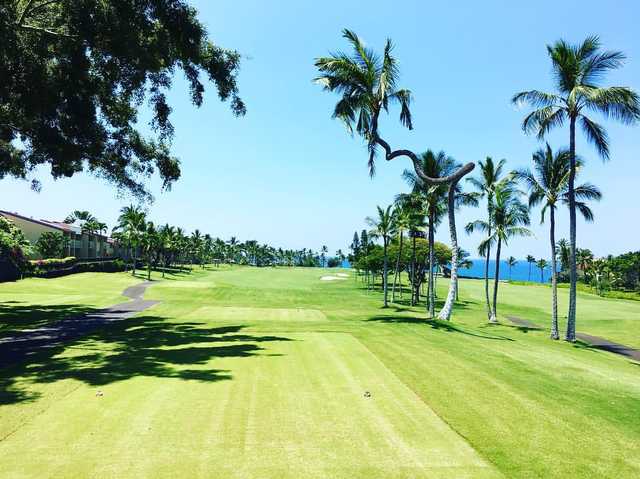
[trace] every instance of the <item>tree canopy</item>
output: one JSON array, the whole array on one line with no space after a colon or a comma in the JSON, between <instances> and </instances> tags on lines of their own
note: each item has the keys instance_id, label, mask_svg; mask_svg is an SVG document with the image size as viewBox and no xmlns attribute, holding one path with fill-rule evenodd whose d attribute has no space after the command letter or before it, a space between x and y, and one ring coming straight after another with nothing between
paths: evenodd
<instances>
[{"instance_id":1,"label":"tree canopy","mask_svg":"<svg viewBox=\"0 0 640 479\"><path fill-rule=\"evenodd\" d=\"M243 115L246 107L239 96L236 78L240 60L240 54L214 44L198 19L196 10L180 0L6 0L0 4L0 166L0 179L6 176L27 179L39 165L49 165L53 178L68 177L82 171L87 171L140 198L150 198L143 180L157 171L166 189L180 176L179 160L170 153L170 145L174 130L170 120L171 109L166 96L176 70L181 70L187 79L192 103L196 106L202 105L205 89L203 75L216 86L218 97L223 101L229 100L233 114ZM144 136L136 126L139 108L147 101L152 113L151 136ZM39 188L39 181L32 179L33 188Z\"/></svg>"}]
</instances>

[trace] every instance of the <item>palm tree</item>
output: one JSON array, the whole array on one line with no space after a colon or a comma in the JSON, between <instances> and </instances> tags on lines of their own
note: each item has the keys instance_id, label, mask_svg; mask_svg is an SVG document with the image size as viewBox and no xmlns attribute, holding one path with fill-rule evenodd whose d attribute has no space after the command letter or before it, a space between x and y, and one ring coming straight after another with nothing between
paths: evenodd
<instances>
[{"instance_id":1,"label":"palm tree","mask_svg":"<svg viewBox=\"0 0 640 479\"><path fill-rule=\"evenodd\" d=\"M548 93L536 90L524 91L515 95L512 100L516 104L527 103L536 109L525 117L522 126L526 133L535 132L541 140L553 128L562 126L567 120L569 124L569 139L570 173L568 181L568 189L570 220L570 293L566 340L571 342L575 341L577 267L576 269L576 207L575 179L576 173L576 127L578 121L588 141L594 144L603 159L609 159L609 140L605 129L588 116L587 112L599 112L607 118L615 119L627 124L635 124L640 118L640 99L634 91L626 87L599 87L600 81L609 71L620 68L626 56L620 51L602 51L598 36L590 36L579 45L570 45L562 39L546 48L551 59L556 85L557 93Z\"/></svg>"},{"instance_id":2,"label":"palm tree","mask_svg":"<svg viewBox=\"0 0 640 479\"><path fill-rule=\"evenodd\" d=\"M544 281L544 271L548 266L548 264L546 260L545 259L541 259L537 261L536 266L540 269L541 275L541 283L545 282Z\"/></svg>"},{"instance_id":3,"label":"palm tree","mask_svg":"<svg viewBox=\"0 0 640 479\"><path fill-rule=\"evenodd\" d=\"M482 197L486 197L487 205L487 220L486 224L487 228L486 233L489 238L492 234L492 227L491 222L493 205L496 187L502 179L502 174L506 159L501 159L496 165L491 157L487 157L485 162L479 161L480 169L478 178L474 177L467 179ZM484 273L485 295L487 318L491 320L492 312L489 290L489 266L491 255L491 244L489 243L484 251L485 263ZM474 223L470 223L466 228L467 232L471 232L470 226Z\"/></svg>"},{"instance_id":4,"label":"palm tree","mask_svg":"<svg viewBox=\"0 0 640 479\"><path fill-rule=\"evenodd\" d=\"M589 271L594 260L594 256L592 252L588 249L578 248L576 253L577 267L583 272L585 284L589 282Z\"/></svg>"},{"instance_id":5,"label":"palm tree","mask_svg":"<svg viewBox=\"0 0 640 479\"><path fill-rule=\"evenodd\" d=\"M511 281L512 277L512 269L517 263L518 262L515 257L511 256L507 258L506 262L509 268L509 281Z\"/></svg>"},{"instance_id":6,"label":"palm tree","mask_svg":"<svg viewBox=\"0 0 640 479\"><path fill-rule=\"evenodd\" d=\"M326 57L317 58L315 64L321 75L314 80L324 87L326 91L335 92L342 96L334 108L333 117L342 121L351 133L355 132L367 141L369 154L369 171L372 176L375 171L375 159L379 146L383 149L387 161L400 157L407 157L412 161L415 172L428 185L446 184L454 185L475 168L474 163L468 163L450 175L439 178L430 177L422 170L418 156L414 152L407 149L392 150L388 142L381 138L378 127L380 114L388 112L390 104L394 103L400 105L400 122L404 126L412 130L412 119L410 109L411 91L397 87L399 73L398 62L392 54L393 45L390 39L386 41L383 55L379 56L365 45L354 32L344 29L343 36L352 46L352 54L339 53ZM450 225L452 241L455 241L455 219ZM453 273L450 284L450 292L458 286ZM457 245L452 243L452 251L457 255ZM449 315L451 304L445 302L445 307L449 306ZM455 214L451 210L450 219ZM455 264L452 273L456 271Z\"/></svg>"},{"instance_id":7,"label":"palm tree","mask_svg":"<svg viewBox=\"0 0 640 479\"><path fill-rule=\"evenodd\" d=\"M413 172L405 169L402 176L411 187L414 193L422 194L426 207L428 226L428 245L429 249L428 266L428 277L427 288L428 292L427 307L431 319L435 316L435 301L434 272L435 262L434 255L435 231L437 226L446 212L446 205L448 189L447 185L430 185L422 181L420 177ZM461 166L443 151L436 153L428 149L426 152L420 155L421 168L428 175L435 178L448 175Z\"/></svg>"},{"instance_id":8,"label":"palm tree","mask_svg":"<svg viewBox=\"0 0 640 479\"><path fill-rule=\"evenodd\" d=\"M64 223L69 224L79 223L82 233L87 235L88 239L88 247L90 251L91 237L106 227L104 223L99 222L97 218L92 215L89 211L75 210L65 218ZM94 238L94 254L97 249L97 239Z\"/></svg>"},{"instance_id":9,"label":"palm tree","mask_svg":"<svg viewBox=\"0 0 640 479\"><path fill-rule=\"evenodd\" d=\"M404 233L410 228L410 215L409 206L405 200L401 197L396 199L393 215L394 215L395 230L398 238L398 251L392 288L392 302L395 302L395 295L397 282L399 282L400 297L402 297L402 281L400 268L400 264L402 256L403 247Z\"/></svg>"},{"instance_id":10,"label":"palm tree","mask_svg":"<svg viewBox=\"0 0 640 479\"><path fill-rule=\"evenodd\" d=\"M563 238L563 239L559 240L557 244L558 257L560 261L560 265L561 271L565 272L569 269L570 257L570 251L569 244L567 240Z\"/></svg>"},{"instance_id":11,"label":"palm tree","mask_svg":"<svg viewBox=\"0 0 640 479\"><path fill-rule=\"evenodd\" d=\"M492 312L489 321L497 324L497 298L499 282L500 255L502 244L507 245L510 238L516 236L532 236L531 231L524 226L530 224L528 209L519 199L520 193L515 187L511 179L507 178L499 182L494 189L494 201L491 211L491 217L488 222L482 221L475 221L467 226L467 231L472 232L476 229L486 232L488 236L480 245L479 249L482 254L486 254L486 249L491 245L496 244L496 256Z\"/></svg>"},{"instance_id":12,"label":"palm tree","mask_svg":"<svg viewBox=\"0 0 640 479\"><path fill-rule=\"evenodd\" d=\"M140 240L141 235L144 230L146 222L146 213L140 207L131 205L121 208L116 227L113 230L121 237L128 246L131 252L132 266L132 275L135 275L136 265L136 253Z\"/></svg>"},{"instance_id":13,"label":"palm tree","mask_svg":"<svg viewBox=\"0 0 640 479\"><path fill-rule=\"evenodd\" d=\"M147 264L147 281L151 280L151 271L153 260L153 254L159 246L160 240L156 229L153 222L149 221L145 223L141 232L140 241L141 248Z\"/></svg>"},{"instance_id":14,"label":"palm tree","mask_svg":"<svg viewBox=\"0 0 640 479\"><path fill-rule=\"evenodd\" d=\"M552 323L550 335L552 339L559 339L557 304L557 260L555 234L555 215L558 201L569 203L569 196L568 185L571 172L571 159L570 152L564 148L554 153L547 142L546 148L540 149L533 154L533 172L527 169L517 171L514 176L524 182L530 191L529 200L530 207L543 203L541 214L541 223L543 223L547 209L549 210L550 226L551 263L552 301ZM587 221L593 221L593 215L585 200L600 200L601 194L597 188L590 184L584 184L574 188L575 197L580 201L575 202L578 209ZM576 163L578 169L582 164L579 159Z\"/></svg>"},{"instance_id":15,"label":"palm tree","mask_svg":"<svg viewBox=\"0 0 640 479\"><path fill-rule=\"evenodd\" d=\"M526 260L529 266L528 275L528 281L531 281L531 271L532 263L533 265L536 261L535 257L531 255L527 255Z\"/></svg>"},{"instance_id":16,"label":"palm tree","mask_svg":"<svg viewBox=\"0 0 640 479\"><path fill-rule=\"evenodd\" d=\"M470 253L462 248L459 248L458 253L458 268L469 269L473 267L473 262L470 258ZM456 302L458 299L459 287L456 291Z\"/></svg>"},{"instance_id":17,"label":"palm tree","mask_svg":"<svg viewBox=\"0 0 640 479\"><path fill-rule=\"evenodd\" d=\"M324 244L321 248L321 259L322 267L326 267L326 255L328 252L329 251L327 246L325 245Z\"/></svg>"},{"instance_id":18,"label":"palm tree","mask_svg":"<svg viewBox=\"0 0 640 479\"><path fill-rule=\"evenodd\" d=\"M392 204L384 208L377 206L377 218L366 217L366 222L373 228L370 233L370 236L382 238L383 243L383 280L384 302L384 308L388 307L388 255L387 253L389 241L394 233L394 218L392 212Z\"/></svg>"}]
</instances>

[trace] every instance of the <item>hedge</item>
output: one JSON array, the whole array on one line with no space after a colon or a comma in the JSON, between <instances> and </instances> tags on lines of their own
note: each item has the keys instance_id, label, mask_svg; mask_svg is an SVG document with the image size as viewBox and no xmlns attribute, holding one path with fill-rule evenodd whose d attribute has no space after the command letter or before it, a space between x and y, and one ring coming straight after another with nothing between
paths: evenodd
<instances>
[{"instance_id":1,"label":"hedge","mask_svg":"<svg viewBox=\"0 0 640 479\"><path fill-rule=\"evenodd\" d=\"M29 275L34 277L47 278L53 278L73 274L87 272L115 272L124 271L126 266L124 261L120 259L109 260L105 261L87 262L76 262L76 258L71 257L60 260L40 260L44 262L50 261L40 265L38 261L34 261L34 268Z\"/></svg>"}]
</instances>

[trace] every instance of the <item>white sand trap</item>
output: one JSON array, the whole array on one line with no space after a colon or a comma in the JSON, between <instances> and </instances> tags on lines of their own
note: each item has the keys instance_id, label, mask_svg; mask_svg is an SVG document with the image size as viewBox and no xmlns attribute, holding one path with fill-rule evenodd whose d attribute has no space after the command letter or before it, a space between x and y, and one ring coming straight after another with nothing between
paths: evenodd
<instances>
[{"instance_id":1,"label":"white sand trap","mask_svg":"<svg viewBox=\"0 0 640 479\"><path fill-rule=\"evenodd\" d=\"M319 279L322 281L331 281L340 280L344 280L347 278L336 276L323 276Z\"/></svg>"},{"instance_id":2,"label":"white sand trap","mask_svg":"<svg viewBox=\"0 0 640 479\"><path fill-rule=\"evenodd\" d=\"M337 273L337 277L338 276L342 278L348 278L349 276L348 274L344 273Z\"/></svg>"}]
</instances>

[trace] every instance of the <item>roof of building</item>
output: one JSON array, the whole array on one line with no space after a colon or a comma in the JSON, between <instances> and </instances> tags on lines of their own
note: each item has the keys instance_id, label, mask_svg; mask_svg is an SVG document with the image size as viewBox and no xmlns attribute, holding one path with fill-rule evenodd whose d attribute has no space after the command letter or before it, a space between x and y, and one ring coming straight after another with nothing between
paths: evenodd
<instances>
[{"instance_id":1,"label":"roof of building","mask_svg":"<svg viewBox=\"0 0 640 479\"><path fill-rule=\"evenodd\" d=\"M0 210L0 215L7 216L12 216L18 218L22 220L27 221L64 232L78 234L82 234L82 228L73 224L63 223L65 222L54 221L41 219L39 220L21 215L15 212ZM94 234L100 237L109 239L108 237L100 234Z\"/></svg>"}]
</instances>

